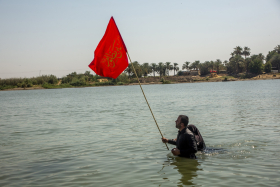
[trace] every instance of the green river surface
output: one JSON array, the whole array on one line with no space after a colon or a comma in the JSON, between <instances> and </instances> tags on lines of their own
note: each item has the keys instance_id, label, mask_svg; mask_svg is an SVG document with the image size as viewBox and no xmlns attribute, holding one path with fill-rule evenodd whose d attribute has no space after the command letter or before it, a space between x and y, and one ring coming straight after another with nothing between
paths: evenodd
<instances>
[{"instance_id":1,"label":"green river surface","mask_svg":"<svg viewBox=\"0 0 280 187\"><path fill-rule=\"evenodd\" d=\"M142 85L145 93L164 137L169 138L176 138L178 129L175 128L175 121L180 114L189 115L190 123L196 125L203 137L208 148L222 148L224 151L209 151L205 153L197 153L197 160L173 156L161 141L161 136L156 126L139 86L116 86L40 90L0 91L0 186L106 186L125 186L129 187L160 186L280 186L280 79L276 80L267 80L224 82L168 84L162 85ZM175 146L169 145L170 150Z\"/></svg>"}]
</instances>

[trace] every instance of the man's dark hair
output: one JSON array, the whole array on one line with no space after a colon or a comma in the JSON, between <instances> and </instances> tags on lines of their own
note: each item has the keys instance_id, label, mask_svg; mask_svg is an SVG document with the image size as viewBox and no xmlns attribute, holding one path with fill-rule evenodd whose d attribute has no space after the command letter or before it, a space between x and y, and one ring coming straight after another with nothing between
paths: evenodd
<instances>
[{"instance_id":1,"label":"man's dark hair","mask_svg":"<svg viewBox=\"0 0 280 187\"><path fill-rule=\"evenodd\" d=\"M179 115L179 116L181 119L181 123L183 123L186 128L187 124L188 126L189 120L188 116L184 115Z\"/></svg>"}]
</instances>

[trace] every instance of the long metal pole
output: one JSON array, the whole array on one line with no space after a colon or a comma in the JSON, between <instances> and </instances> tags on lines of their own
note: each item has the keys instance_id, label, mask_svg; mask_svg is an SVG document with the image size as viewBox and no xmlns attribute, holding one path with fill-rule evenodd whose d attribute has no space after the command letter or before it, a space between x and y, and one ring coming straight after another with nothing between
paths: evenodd
<instances>
[{"instance_id":1,"label":"long metal pole","mask_svg":"<svg viewBox=\"0 0 280 187\"><path fill-rule=\"evenodd\" d=\"M143 90L139 79L134 67L129 55L128 51L127 54L129 58L131 64L133 68L134 72L136 76L141 89L147 104L153 117L159 131L163 139L163 136L158 125L153 113L146 97ZM166 143L165 144L168 151L169 149Z\"/></svg>"}]
</instances>

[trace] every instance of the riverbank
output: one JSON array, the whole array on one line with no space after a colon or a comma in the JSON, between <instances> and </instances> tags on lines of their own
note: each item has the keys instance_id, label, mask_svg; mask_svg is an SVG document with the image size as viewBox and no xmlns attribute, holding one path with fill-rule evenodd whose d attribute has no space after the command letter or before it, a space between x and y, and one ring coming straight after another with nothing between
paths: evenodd
<instances>
[{"instance_id":1,"label":"riverbank","mask_svg":"<svg viewBox=\"0 0 280 187\"><path fill-rule=\"evenodd\" d=\"M189 83L210 82L219 82L238 81L257 80L261 80L280 79L280 73L275 74L271 73L267 73L269 74L251 75L249 76L245 74L241 74L232 76L227 74L219 74L215 77L211 77L211 75L201 76L200 75L194 76L169 76L159 77L160 76L152 77L154 76L138 78L140 81L142 85L159 84L170 84ZM69 88L93 87L97 87L94 82L90 83L85 86L77 87L69 85L67 86L60 86L60 82L56 85L50 86L46 88L40 85L33 85L32 87L22 88L20 87L1 90L0 91L6 91L27 90L50 89ZM101 84L97 86L112 86L133 85L138 85L138 81L136 78L132 78L131 80L130 78L130 83L124 83L112 85L112 84L103 85Z\"/></svg>"}]
</instances>

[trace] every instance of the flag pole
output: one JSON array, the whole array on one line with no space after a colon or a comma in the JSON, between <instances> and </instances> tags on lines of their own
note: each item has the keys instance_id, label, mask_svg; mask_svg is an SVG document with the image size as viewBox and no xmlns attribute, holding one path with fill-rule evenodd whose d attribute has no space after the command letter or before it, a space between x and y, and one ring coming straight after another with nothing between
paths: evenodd
<instances>
[{"instance_id":1,"label":"flag pole","mask_svg":"<svg viewBox=\"0 0 280 187\"><path fill-rule=\"evenodd\" d=\"M133 68L134 72L136 76L141 89L147 104L149 108L155 122L160 133L163 139L163 136L158 125L153 113L146 97L143 90L139 79L134 67L129 55L128 51L127 50L127 54L129 58L131 64ZM168 151L169 149L166 143L165 144Z\"/></svg>"}]
</instances>

